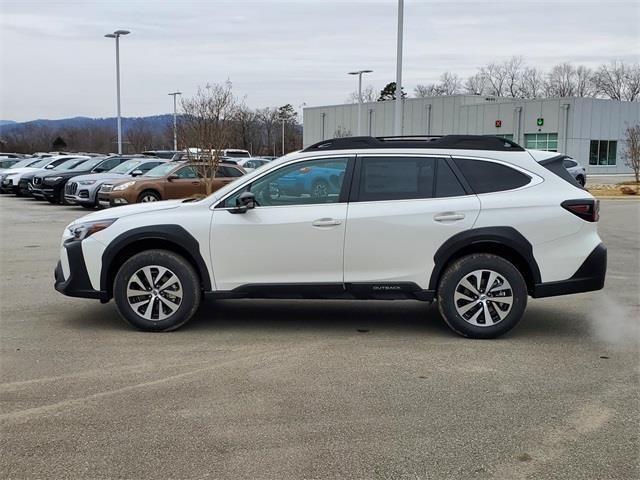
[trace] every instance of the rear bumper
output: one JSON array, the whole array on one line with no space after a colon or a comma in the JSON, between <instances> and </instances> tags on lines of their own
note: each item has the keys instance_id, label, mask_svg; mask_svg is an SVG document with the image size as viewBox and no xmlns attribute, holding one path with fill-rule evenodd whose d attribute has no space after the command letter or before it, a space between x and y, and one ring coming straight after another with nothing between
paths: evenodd
<instances>
[{"instance_id":1,"label":"rear bumper","mask_svg":"<svg viewBox=\"0 0 640 480\"><path fill-rule=\"evenodd\" d=\"M533 298L539 298L579 293L599 290L604 287L606 273L607 259L607 249L601 242L590 254L573 276L566 280L535 284L532 295Z\"/></svg>"},{"instance_id":2,"label":"rear bumper","mask_svg":"<svg viewBox=\"0 0 640 480\"><path fill-rule=\"evenodd\" d=\"M66 250L69 263L69 268L70 272L69 277L65 279L62 267L60 260L54 271L54 276L55 280L54 287L57 291L67 296L76 297L98 299L104 302L109 301L109 296L106 292L94 290L91 284L87 271L82 251L81 241L66 241L63 246Z\"/></svg>"}]
</instances>

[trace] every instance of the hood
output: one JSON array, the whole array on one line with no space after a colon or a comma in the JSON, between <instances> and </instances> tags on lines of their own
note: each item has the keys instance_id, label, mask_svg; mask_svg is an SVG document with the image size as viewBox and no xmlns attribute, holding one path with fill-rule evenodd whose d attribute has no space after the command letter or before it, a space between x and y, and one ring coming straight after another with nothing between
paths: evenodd
<instances>
[{"instance_id":1,"label":"hood","mask_svg":"<svg viewBox=\"0 0 640 480\"><path fill-rule=\"evenodd\" d=\"M89 180L106 181L117 181L128 178L128 175L120 174L115 174L107 172L102 173L84 174L77 175L73 177L72 181L85 181Z\"/></svg>"},{"instance_id":2,"label":"hood","mask_svg":"<svg viewBox=\"0 0 640 480\"><path fill-rule=\"evenodd\" d=\"M182 204L183 200L168 200L164 201L142 203L116 207L100 210L82 217L71 223L70 225L83 222L119 218L137 214L173 209L180 207Z\"/></svg>"},{"instance_id":3,"label":"hood","mask_svg":"<svg viewBox=\"0 0 640 480\"><path fill-rule=\"evenodd\" d=\"M41 169L37 168L27 167L20 167L22 168L10 169L7 170L3 173L6 174L9 178L9 176L20 175L24 173L31 172L35 172Z\"/></svg>"}]
</instances>

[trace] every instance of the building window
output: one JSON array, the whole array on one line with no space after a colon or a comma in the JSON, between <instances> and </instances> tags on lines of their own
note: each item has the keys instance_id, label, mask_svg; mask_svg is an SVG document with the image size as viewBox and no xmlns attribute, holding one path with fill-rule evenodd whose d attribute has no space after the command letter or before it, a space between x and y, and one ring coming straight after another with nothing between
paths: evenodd
<instances>
[{"instance_id":1,"label":"building window","mask_svg":"<svg viewBox=\"0 0 640 480\"><path fill-rule=\"evenodd\" d=\"M494 136L508 140L513 141L513 134L495 134Z\"/></svg>"},{"instance_id":2,"label":"building window","mask_svg":"<svg viewBox=\"0 0 640 480\"><path fill-rule=\"evenodd\" d=\"M525 148L530 149L549 151L557 152L558 142L558 133L536 133L534 134L525 134Z\"/></svg>"},{"instance_id":3,"label":"building window","mask_svg":"<svg viewBox=\"0 0 640 480\"><path fill-rule=\"evenodd\" d=\"M611 140L591 140L590 144L589 165L616 165L617 141Z\"/></svg>"}]
</instances>

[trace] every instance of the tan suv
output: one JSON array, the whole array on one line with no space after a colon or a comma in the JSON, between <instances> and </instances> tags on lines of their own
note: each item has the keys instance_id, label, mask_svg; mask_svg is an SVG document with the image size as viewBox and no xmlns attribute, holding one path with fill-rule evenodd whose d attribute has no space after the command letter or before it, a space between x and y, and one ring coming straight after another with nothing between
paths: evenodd
<instances>
[{"instance_id":1,"label":"tan suv","mask_svg":"<svg viewBox=\"0 0 640 480\"><path fill-rule=\"evenodd\" d=\"M144 202L152 202L162 200L186 198L195 195L206 195L206 188L204 180L198 173L194 165L190 165L183 162L170 162L158 166L148 171L145 175L132 179L115 183L104 183L98 193L98 204L102 207L107 207ZM245 171L238 165L222 164L218 166L216 177L213 182L213 192L237 178L244 175Z\"/></svg>"}]
</instances>

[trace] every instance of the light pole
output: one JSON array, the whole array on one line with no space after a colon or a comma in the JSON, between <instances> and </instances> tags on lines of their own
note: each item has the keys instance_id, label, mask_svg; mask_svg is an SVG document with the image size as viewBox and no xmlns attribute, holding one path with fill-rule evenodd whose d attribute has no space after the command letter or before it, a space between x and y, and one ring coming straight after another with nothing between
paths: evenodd
<instances>
[{"instance_id":1,"label":"light pole","mask_svg":"<svg viewBox=\"0 0 640 480\"><path fill-rule=\"evenodd\" d=\"M118 147L118 154L122 154L122 140L121 117L120 85L120 77L119 54L119 37L131 33L126 30L116 30L115 32L105 35L105 37L110 38L115 38L116 52L116 71L117 93L117 125Z\"/></svg>"},{"instance_id":2,"label":"light pole","mask_svg":"<svg viewBox=\"0 0 640 480\"><path fill-rule=\"evenodd\" d=\"M177 113L176 98L177 96L182 94L182 93L178 91L167 94L170 96L173 96L173 129L174 151L177 151Z\"/></svg>"},{"instance_id":3,"label":"light pole","mask_svg":"<svg viewBox=\"0 0 640 480\"><path fill-rule=\"evenodd\" d=\"M360 70L358 71L348 72L349 75L358 75L358 106L357 113L358 117L357 124L357 135L360 136L362 135L362 105L363 101L362 96L362 75L366 73L372 73L372 70Z\"/></svg>"},{"instance_id":4,"label":"light pole","mask_svg":"<svg viewBox=\"0 0 640 480\"><path fill-rule=\"evenodd\" d=\"M402 66L403 44L403 22L404 0L398 0L398 19L397 42L397 71L396 71L395 114L394 135L400 136L402 133L403 101L402 96Z\"/></svg>"}]
</instances>

